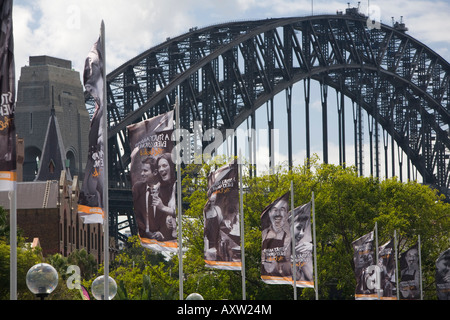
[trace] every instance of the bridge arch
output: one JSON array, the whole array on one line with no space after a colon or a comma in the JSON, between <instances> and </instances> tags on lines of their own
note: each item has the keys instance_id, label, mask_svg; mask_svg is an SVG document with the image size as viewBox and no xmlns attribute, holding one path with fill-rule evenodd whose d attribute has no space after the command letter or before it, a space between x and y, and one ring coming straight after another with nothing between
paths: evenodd
<instances>
[{"instance_id":1,"label":"bridge arch","mask_svg":"<svg viewBox=\"0 0 450 320\"><path fill-rule=\"evenodd\" d=\"M425 182L449 196L450 64L429 48L406 33L404 25L389 26L382 24L375 29L368 18L354 10L348 10L345 14L310 16L224 23L203 28L191 28L188 33L172 38L146 51L122 65L107 76L109 160L110 193L124 196L123 190L130 190L128 171L130 151L128 145L126 126L171 110L178 95L181 107L181 126L189 129L193 121L201 121L203 128L236 129L260 107L284 90L289 97L294 84L304 82L305 108L309 108L309 81L319 81L322 109L324 161L327 162L326 97L328 88L333 88L341 97L340 103L344 104L344 96L354 104L355 164L362 166L361 121L360 111L364 110L376 123L373 134L377 144L381 129L390 136L404 152ZM119 215L127 211L122 198L122 205L109 204ZM343 134L344 116L338 112L339 134ZM379 168L377 155L379 146L375 146L375 154L370 160L375 162L374 168ZM339 141L340 152L345 153L345 141ZM308 156L310 151L310 141L306 141ZM288 153L292 161L292 149ZM345 162L345 155L339 160Z\"/></svg>"}]
</instances>

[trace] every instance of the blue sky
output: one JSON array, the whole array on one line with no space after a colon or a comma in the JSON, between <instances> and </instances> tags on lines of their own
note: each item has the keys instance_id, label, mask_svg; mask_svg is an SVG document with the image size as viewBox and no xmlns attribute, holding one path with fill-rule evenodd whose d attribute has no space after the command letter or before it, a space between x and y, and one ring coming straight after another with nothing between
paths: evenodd
<instances>
[{"instance_id":1,"label":"blue sky","mask_svg":"<svg viewBox=\"0 0 450 320\"><path fill-rule=\"evenodd\" d=\"M337 10L346 10L348 1L306 0L168 0L161 1L145 0L15 0L13 12L15 49L16 77L20 77L20 68L28 64L28 56L41 55L48 55L71 60L75 70L82 70L85 57L98 36L101 21L105 21L106 33L107 74L140 53L164 41L168 37L172 37L185 33L192 27L201 27L234 20L251 20L281 17L304 16L315 14L335 14ZM409 29L408 33L431 48L450 62L450 20L448 16L450 9L450 1L400 0L371 0L369 5L378 7L382 23L391 24L392 17L399 21L401 16ZM300 97L294 100L294 108L297 121L293 124L300 131L301 115L300 106L304 98ZM304 153L302 142L295 142L297 151L295 157L302 164ZM287 159L282 145L277 162ZM361 1L361 12L367 12L369 1ZM331 140L330 158L335 159L336 149ZM284 127L284 119L275 119L276 127ZM316 99L312 104L317 112L321 102ZM350 1L350 6L358 6L358 1ZM265 108L259 112L261 117L265 117ZM315 147L320 154L321 144ZM330 102L336 100L330 93ZM299 137L303 134L299 132L295 135ZM281 132L281 140L286 140ZM279 99L284 100L284 95Z\"/></svg>"}]
</instances>

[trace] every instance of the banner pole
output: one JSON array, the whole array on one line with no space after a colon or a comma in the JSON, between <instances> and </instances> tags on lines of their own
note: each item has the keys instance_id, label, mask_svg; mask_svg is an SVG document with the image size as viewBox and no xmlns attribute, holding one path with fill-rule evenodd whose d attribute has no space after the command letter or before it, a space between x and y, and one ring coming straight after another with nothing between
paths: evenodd
<instances>
[{"instance_id":1,"label":"banner pole","mask_svg":"<svg viewBox=\"0 0 450 320\"><path fill-rule=\"evenodd\" d=\"M313 223L313 228L314 256L314 271L315 279L314 283L315 291L315 296L316 300L319 300L318 295L318 279L317 268L317 264L316 237L316 228L315 209L315 202L314 191L312 191L312 203Z\"/></svg>"},{"instance_id":2,"label":"banner pole","mask_svg":"<svg viewBox=\"0 0 450 320\"><path fill-rule=\"evenodd\" d=\"M239 150L239 178L240 188L239 186L240 192L240 216L241 250L241 266L242 288L242 299L246 301L246 285L245 281L246 277L245 268L245 251L244 228L244 222L243 203L243 199L242 166L242 161L241 150Z\"/></svg>"},{"instance_id":3,"label":"banner pole","mask_svg":"<svg viewBox=\"0 0 450 320\"><path fill-rule=\"evenodd\" d=\"M179 155L180 150L177 150L176 154L177 154L176 160L177 174L177 198L178 220L178 243L179 265L179 300L183 300L183 268L182 235L182 197L181 178L181 174L180 153ZM174 109L175 107L176 127L177 134L181 134L180 131L180 106L179 101L177 95ZM180 92L179 87L178 88L178 92Z\"/></svg>"},{"instance_id":4,"label":"banner pole","mask_svg":"<svg viewBox=\"0 0 450 320\"><path fill-rule=\"evenodd\" d=\"M107 108L106 66L105 24L102 19L101 26L101 48L103 55L103 103L102 101L103 115L102 123L103 129L103 164L104 176L103 190L104 222L103 221L104 238L104 296L106 300L109 300L109 211L108 188L109 188L108 181L108 136L107 132L108 128L107 119L108 119Z\"/></svg>"},{"instance_id":5,"label":"banner pole","mask_svg":"<svg viewBox=\"0 0 450 320\"><path fill-rule=\"evenodd\" d=\"M375 253L376 259L375 266L379 265L378 264L379 251L378 244L378 235L377 220L375 223ZM380 292L378 288L376 288L378 300L380 300Z\"/></svg>"},{"instance_id":6,"label":"banner pole","mask_svg":"<svg viewBox=\"0 0 450 320\"><path fill-rule=\"evenodd\" d=\"M10 300L17 300L17 184L14 180L14 190L9 191L8 194L10 202Z\"/></svg>"},{"instance_id":7,"label":"banner pole","mask_svg":"<svg viewBox=\"0 0 450 320\"><path fill-rule=\"evenodd\" d=\"M420 233L418 236L418 247L419 265L419 276L420 294L420 300L423 300L423 296L422 279L422 272L421 255L421 244Z\"/></svg>"},{"instance_id":8,"label":"banner pole","mask_svg":"<svg viewBox=\"0 0 450 320\"><path fill-rule=\"evenodd\" d=\"M294 300L297 300L297 296L296 275L296 269L297 271L295 252L295 240L294 219L294 198L293 181L291 180L290 188L291 194L291 222L290 220L291 226L291 242L292 250L291 248L292 254L292 276L293 282Z\"/></svg>"},{"instance_id":9,"label":"banner pole","mask_svg":"<svg viewBox=\"0 0 450 320\"><path fill-rule=\"evenodd\" d=\"M397 300L399 300L399 287L398 270L398 253L397 248L398 250L397 235L396 230L394 230L394 242L395 252L394 250L395 255L395 259L396 277L396 292Z\"/></svg>"}]
</instances>

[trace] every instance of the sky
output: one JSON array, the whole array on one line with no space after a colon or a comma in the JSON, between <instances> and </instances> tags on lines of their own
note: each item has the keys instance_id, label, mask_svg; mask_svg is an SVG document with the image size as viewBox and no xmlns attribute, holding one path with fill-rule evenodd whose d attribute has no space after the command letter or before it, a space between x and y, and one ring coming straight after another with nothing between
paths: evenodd
<instances>
[{"instance_id":1,"label":"sky","mask_svg":"<svg viewBox=\"0 0 450 320\"><path fill-rule=\"evenodd\" d=\"M127 61L150 48L164 42L167 37L174 37L187 32L192 27L199 28L224 22L322 14L335 14L337 10L346 10L349 1L305 0L166 0L162 1L144 0L14 0L13 15L14 44L15 48L16 78L20 77L20 69L28 64L29 56L48 55L72 61L73 68L79 72L81 77L85 58L90 49L99 36L101 21L105 22L106 46L106 61L107 73L111 72ZM425 44L448 61L450 61L450 20L448 16L450 9L450 0L429 1L421 0L372 0L360 2L360 11L367 14L370 3L371 12L383 23L392 25L392 16L397 22L402 18L409 30L408 34ZM300 151L295 158L304 158L304 151ZM351 8L359 5L357 1L350 1ZM331 145L330 152L334 156L336 152ZM279 160L286 159L284 153Z\"/></svg>"}]
</instances>

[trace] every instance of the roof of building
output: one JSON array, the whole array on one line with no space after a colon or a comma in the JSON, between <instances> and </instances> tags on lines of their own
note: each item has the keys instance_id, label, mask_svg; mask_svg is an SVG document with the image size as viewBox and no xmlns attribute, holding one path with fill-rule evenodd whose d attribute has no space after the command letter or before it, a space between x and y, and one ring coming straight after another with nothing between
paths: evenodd
<instances>
[{"instance_id":1,"label":"roof of building","mask_svg":"<svg viewBox=\"0 0 450 320\"><path fill-rule=\"evenodd\" d=\"M59 180L60 176L62 170L66 170L66 179L71 180L71 176L69 171L66 167L66 161L65 150L58 121L55 115L53 107L50 117L43 147L43 151L38 172L35 181Z\"/></svg>"},{"instance_id":2,"label":"roof of building","mask_svg":"<svg viewBox=\"0 0 450 320\"><path fill-rule=\"evenodd\" d=\"M17 182L17 209L28 209L51 208L57 208L57 204L59 191L59 181L53 180L47 181L21 182ZM0 192L0 204L4 209L9 210L10 206L10 201L8 196L8 192Z\"/></svg>"}]
</instances>

